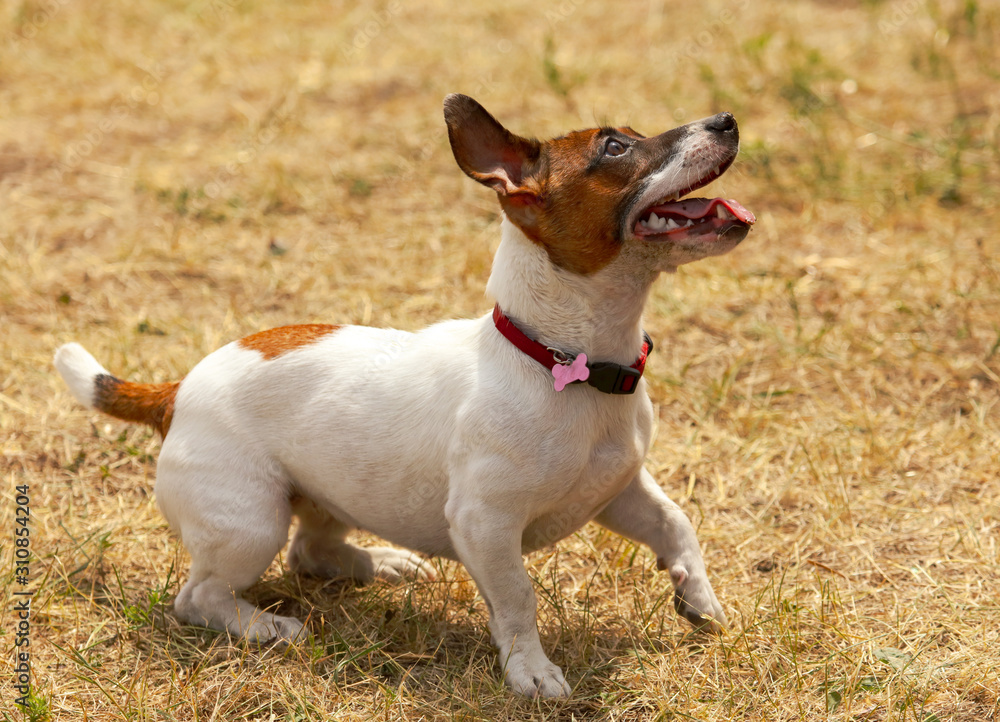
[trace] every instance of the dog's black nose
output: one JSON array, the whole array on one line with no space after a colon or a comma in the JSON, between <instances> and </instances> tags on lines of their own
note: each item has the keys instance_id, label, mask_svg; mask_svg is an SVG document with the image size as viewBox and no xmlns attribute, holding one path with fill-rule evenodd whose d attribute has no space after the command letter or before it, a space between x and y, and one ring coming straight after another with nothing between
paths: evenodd
<instances>
[{"instance_id":1,"label":"dog's black nose","mask_svg":"<svg viewBox=\"0 0 1000 722\"><path fill-rule=\"evenodd\" d=\"M734 116L728 112L724 112L718 114L706 123L706 128L711 131L722 133L734 130L737 126Z\"/></svg>"}]
</instances>

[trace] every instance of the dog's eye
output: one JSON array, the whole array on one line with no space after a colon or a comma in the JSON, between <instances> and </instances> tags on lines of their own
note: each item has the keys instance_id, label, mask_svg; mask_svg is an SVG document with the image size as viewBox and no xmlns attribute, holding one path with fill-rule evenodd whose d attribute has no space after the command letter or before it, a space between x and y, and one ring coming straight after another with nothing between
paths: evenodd
<instances>
[{"instance_id":1,"label":"dog's eye","mask_svg":"<svg viewBox=\"0 0 1000 722\"><path fill-rule=\"evenodd\" d=\"M624 154L627 148L623 143L615 139L610 139L607 143L605 149L605 155L610 156L618 156Z\"/></svg>"}]
</instances>

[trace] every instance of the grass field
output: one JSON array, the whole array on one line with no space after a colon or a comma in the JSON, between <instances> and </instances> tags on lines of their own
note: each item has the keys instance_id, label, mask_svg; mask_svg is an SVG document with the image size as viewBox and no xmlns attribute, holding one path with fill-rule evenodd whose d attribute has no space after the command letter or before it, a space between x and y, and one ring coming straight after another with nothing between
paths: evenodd
<instances>
[{"instance_id":1,"label":"grass field","mask_svg":"<svg viewBox=\"0 0 1000 722\"><path fill-rule=\"evenodd\" d=\"M1000 152L1000 7L984 0L645 3L403 2L358 6L343 2L2 0L0 10L0 546L2 570L0 715L10 720L849 720L1000 720ZM654 133L725 109L741 124L742 159L705 194L737 198L760 218L749 238L730 255L688 266L656 285L645 322L658 347L646 370L659 419L649 469L698 526L711 577L733 626L719 641L691 634L670 608L670 583L647 552L593 525L527 562L537 585L542 642L576 691L569 702L531 701L510 696L496 671L484 605L462 567L444 562L438 582L363 587L295 578L277 561L249 596L309 621L313 640L284 654L231 644L225 636L177 623L170 608L189 561L154 504L156 435L79 408L50 366L55 346L77 339L118 375L145 381L176 380L215 347L257 330L293 322L361 323L415 329L441 318L478 316L492 308L483 291L500 230L495 199L454 166L441 117L441 99L452 90L473 95L515 131L544 137L606 121ZM31 591L29 712L15 705L16 591ZM28 487L32 559L27 586L15 579L16 489Z\"/></svg>"}]
</instances>

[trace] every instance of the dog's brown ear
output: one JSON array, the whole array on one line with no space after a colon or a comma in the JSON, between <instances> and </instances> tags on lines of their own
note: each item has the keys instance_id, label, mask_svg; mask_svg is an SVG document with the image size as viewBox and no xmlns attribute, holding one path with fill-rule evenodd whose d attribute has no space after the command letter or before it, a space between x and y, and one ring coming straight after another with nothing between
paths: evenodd
<instances>
[{"instance_id":1,"label":"dog's brown ear","mask_svg":"<svg viewBox=\"0 0 1000 722\"><path fill-rule=\"evenodd\" d=\"M453 153L458 164L466 174L512 200L514 196L526 194L537 197L537 184L533 182L532 174L536 169L540 154L540 144L537 140L523 138L512 133L502 126L490 113L471 97L459 94L449 94L444 101L444 114ZM520 202L529 201L521 197Z\"/></svg>"}]
</instances>

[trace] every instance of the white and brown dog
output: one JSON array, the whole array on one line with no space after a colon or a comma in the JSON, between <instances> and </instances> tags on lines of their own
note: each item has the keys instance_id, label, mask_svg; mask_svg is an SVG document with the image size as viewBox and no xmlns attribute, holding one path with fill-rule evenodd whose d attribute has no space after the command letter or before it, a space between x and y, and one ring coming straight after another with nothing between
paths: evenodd
<instances>
[{"instance_id":1,"label":"white and brown dog","mask_svg":"<svg viewBox=\"0 0 1000 722\"><path fill-rule=\"evenodd\" d=\"M755 217L734 200L680 198L723 174L738 153L738 125L727 112L647 138L626 127L589 129L544 142L514 136L469 96L451 95L443 103L453 155L465 173L496 191L504 214L501 240L487 288L498 304L493 312L475 320L448 320L413 334L355 326L303 325L265 331L226 345L203 360L180 383L140 384L116 379L77 343L63 345L54 361L78 401L117 417L153 425L163 436L155 491L161 510L192 556L190 576L174 603L179 618L253 641L293 642L303 635L303 622L260 610L242 597L286 543L292 515L299 519L287 564L300 573L358 579L434 576L432 568L416 554L391 548L358 548L344 540L353 529L363 529L420 554L462 561L488 605L492 635L508 685L524 695L565 696L571 692L562 672L543 652L536 626L536 599L521 556L565 537L592 520L650 548L675 585L675 606L693 625L719 629L726 618L710 584L693 527L642 466L654 423L642 373L651 345L640 324L644 305L656 276L686 263L730 251L745 237Z\"/></svg>"}]
</instances>

